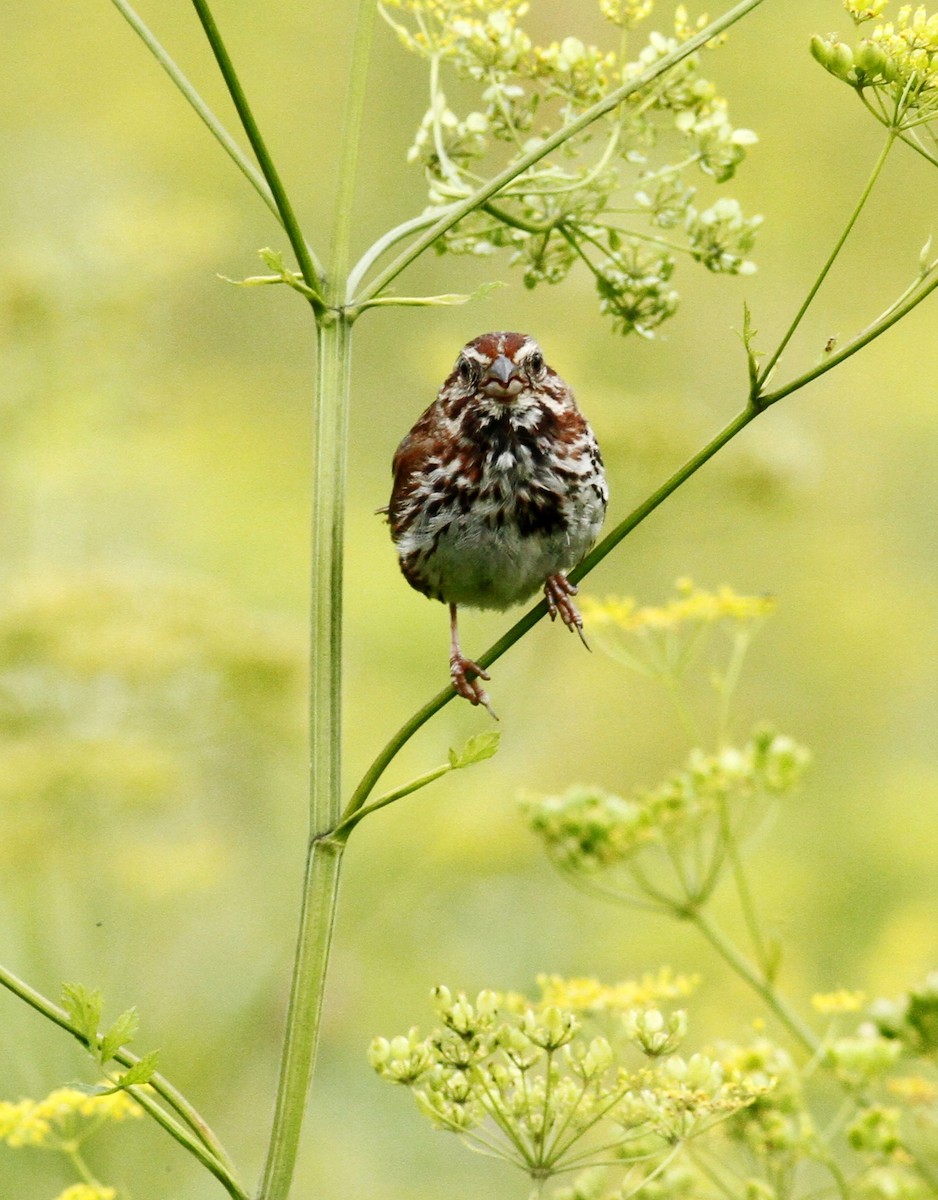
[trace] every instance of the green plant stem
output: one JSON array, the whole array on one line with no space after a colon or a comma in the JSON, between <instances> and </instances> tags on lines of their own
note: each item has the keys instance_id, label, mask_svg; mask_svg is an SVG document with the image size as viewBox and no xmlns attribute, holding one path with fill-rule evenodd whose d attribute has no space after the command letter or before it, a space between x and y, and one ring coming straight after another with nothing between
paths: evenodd
<instances>
[{"instance_id":1,"label":"green plant stem","mask_svg":"<svg viewBox=\"0 0 938 1200\"><path fill-rule=\"evenodd\" d=\"M680 914L687 917L733 970L742 979L758 994L781 1022L810 1055L817 1054L820 1044L815 1034L779 994L771 983L735 946L715 923L698 908Z\"/></svg>"},{"instance_id":2,"label":"green plant stem","mask_svg":"<svg viewBox=\"0 0 938 1200\"><path fill-rule=\"evenodd\" d=\"M755 904L745 871L737 840L732 829L727 798L722 796L719 805L719 817L722 839L730 865L741 909L759 968L768 984L772 982L772 963L766 945L756 911Z\"/></svg>"},{"instance_id":3,"label":"green plant stem","mask_svg":"<svg viewBox=\"0 0 938 1200\"><path fill-rule=\"evenodd\" d=\"M273 196L263 176L245 155L233 138L139 15L126 0L111 0L166 72L172 81L212 134L258 194L277 220L282 226L282 220Z\"/></svg>"},{"instance_id":4,"label":"green plant stem","mask_svg":"<svg viewBox=\"0 0 938 1200\"><path fill-rule=\"evenodd\" d=\"M126 1090L169 1134L195 1157L219 1180L234 1200L248 1200L248 1194L238 1181L229 1157L203 1118L185 1098L164 1076L157 1072L149 1079L149 1085L182 1119L189 1128L184 1127L155 1102L148 1090L132 1086ZM73 1024L67 1012L5 968L0 965L0 983L37 1012L72 1036L88 1050L88 1043L84 1033ZM121 1048L112 1057L123 1066L131 1067L140 1062L139 1057Z\"/></svg>"},{"instance_id":5,"label":"green plant stem","mask_svg":"<svg viewBox=\"0 0 938 1200\"><path fill-rule=\"evenodd\" d=\"M341 629L343 526L351 332L351 320L342 315L317 325L317 382L314 404L314 445L311 554L309 728L310 748L310 839L274 1114L258 1200L286 1200L295 1168L304 1111L315 1060L324 987L336 907L344 837L329 836L339 821L341 798Z\"/></svg>"},{"instance_id":6,"label":"green plant stem","mask_svg":"<svg viewBox=\"0 0 938 1200\"><path fill-rule=\"evenodd\" d=\"M368 69L374 25L377 12L377 0L358 0L356 22L344 116L333 226L330 298L335 305L343 305L347 299L350 238L353 221L353 206L357 173Z\"/></svg>"},{"instance_id":7,"label":"green plant stem","mask_svg":"<svg viewBox=\"0 0 938 1200\"><path fill-rule=\"evenodd\" d=\"M409 782L365 805L353 813L343 817L335 832L346 836L364 817L430 784L453 770L451 764L444 764L422 774Z\"/></svg>"},{"instance_id":8,"label":"green plant stem","mask_svg":"<svg viewBox=\"0 0 938 1200\"><path fill-rule=\"evenodd\" d=\"M345 487L349 412L352 316L342 306L346 291L353 204L367 72L377 0L359 0L346 104L333 229L332 266L326 281L330 310L317 313L317 377L313 408L314 442L311 547L309 735L310 761L310 839L274 1116L257 1200L286 1200L292 1184L307 1099L315 1063L326 975L334 926L342 856L350 827L336 834L341 808L342 605Z\"/></svg>"},{"instance_id":9,"label":"green plant stem","mask_svg":"<svg viewBox=\"0 0 938 1200\"><path fill-rule=\"evenodd\" d=\"M428 227L437 219L434 214L423 213L402 223L388 231L373 243L357 262L350 272L348 282L348 299L351 301L357 293L364 277L378 259L396 244L412 234Z\"/></svg>"},{"instance_id":10,"label":"green plant stem","mask_svg":"<svg viewBox=\"0 0 938 1200\"><path fill-rule=\"evenodd\" d=\"M344 838L312 838L309 846L298 937L272 1129L257 1200L287 1200L293 1178L305 1108L316 1054L326 974L333 930Z\"/></svg>"},{"instance_id":11,"label":"green plant stem","mask_svg":"<svg viewBox=\"0 0 938 1200\"><path fill-rule=\"evenodd\" d=\"M341 666L344 512L351 339L351 323L342 317L317 327L317 382L314 408L311 555L310 658L309 722L310 726L310 829L313 836L331 832L339 818L341 789Z\"/></svg>"},{"instance_id":12,"label":"green plant stem","mask_svg":"<svg viewBox=\"0 0 938 1200\"><path fill-rule=\"evenodd\" d=\"M876 162L852 212L826 261L778 345L759 372L757 386L759 392L767 382L825 280L854 227L882 171L897 134L896 129L890 129Z\"/></svg>"},{"instance_id":13,"label":"green plant stem","mask_svg":"<svg viewBox=\"0 0 938 1200\"><path fill-rule=\"evenodd\" d=\"M357 295L349 303L356 305L381 293L408 266L440 237L467 215L492 197L532 166L620 104L631 95L645 87L759 6L762 0L743 0L638 76L616 89L572 121L566 124L465 198L446 209L435 223L422 233Z\"/></svg>"},{"instance_id":14,"label":"green plant stem","mask_svg":"<svg viewBox=\"0 0 938 1200\"><path fill-rule=\"evenodd\" d=\"M269 187L307 287L322 296L321 272L314 263L313 256L302 234L291 203L259 129L210 9L207 0L191 0L195 8L245 132Z\"/></svg>"},{"instance_id":15,"label":"green plant stem","mask_svg":"<svg viewBox=\"0 0 938 1200\"><path fill-rule=\"evenodd\" d=\"M889 311L841 349L775 391L761 395L758 399L758 406L763 410L813 382L865 347L906 316L938 287L938 274L901 304Z\"/></svg>"}]
</instances>

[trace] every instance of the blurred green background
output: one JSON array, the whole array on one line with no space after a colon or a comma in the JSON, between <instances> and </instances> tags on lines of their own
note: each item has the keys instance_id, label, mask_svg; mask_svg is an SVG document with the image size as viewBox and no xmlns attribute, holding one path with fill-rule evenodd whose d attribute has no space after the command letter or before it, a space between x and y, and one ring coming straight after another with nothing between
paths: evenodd
<instances>
[{"instance_id":1,"label":"blurred green background","mask_svg":"<svg viewBox=\"0 0 938 1200\"><path fill-rule=\"evenodd\" d=\"M3 962L51 996L65 979L103 988L111 1014L138 1004L141 1048L162 1047L164 1071L191 1096L253 1179L267 1136L304 850L303 625L306 605L312 331L303 303L285 289L235 290L217 278L257 272L256 248L286 240L109 3L35 1L6 10L0 47L0 417L0 721L5 742L0 876ZM770 720L814 751L809 783L753 851L760 905L785 945L783 987L799 1001L840 984L895 995L936 965L938 536L935 300L872 348L760 419L600 566L586 589L661 601L679 576L777 597L778 611L750 653L737 726ZM364 1062L369 1037L428 1022L430 985L530 989L539 970L617 979L667 964L705 976L692 1008L692 1041L743 1035L761 1009L687 929L604 907L571 891L550 869L517 815L517 794L593 781L615 791L656 782L684 758L679 732L654 693L545 623L497 665L491 689L504 732L499 757L379 814L355 833L347 859L320 1061L297 1197L518 1197L524 1182L427 1129L405 1096L378 1082ZM403 584L378 506L387 501L390 456L469 338L490 327L531 330L577 393L603 444L613 493L611 521L622 517L741 406L745 367L737 335L745 296L766 347L781 333L840 229L880 147L880 134L850 92L809 59L808 37L848 25L835 0L768 0L709 62L737 123L762 139L726 191L765 216L754 278L734 281L681 271L682 309L654 343L612 335L585 276L531 294L503 262L429 258L406 276L406 291L457 291L500 276L511 285L466 308L369 313L356 328L347 528L347 772L354 780L389 734L445 680L447 615ZM219 1L216 14L312 241L325 250L350 30L347 4ZM901 149L781 370L791 377L876 316L910 280L936 212L934 172ZM425 102L424 68L378 26L356 215L356 249L424 205L421 178L404 160ZM192 1200L222 1192L153 1126L116 1130L88 1155L102 1178L137 1200ZM0 998L0 1097L38 1096L89 1071L78 1048L7 994ZM180 0L140 0L142 12L218 111L230 112L192 10ZM450 705L411 745L388 776L392 785L436 764L489 720L466 705ZM42 1200L72 1180L49 1156L0 1152L0 1195ZM598 32L592 5L535 0L530 24L541 39ZM480 651L514 618L470 613L462 627L467 652Z\"/></svg>"}]
</instances>

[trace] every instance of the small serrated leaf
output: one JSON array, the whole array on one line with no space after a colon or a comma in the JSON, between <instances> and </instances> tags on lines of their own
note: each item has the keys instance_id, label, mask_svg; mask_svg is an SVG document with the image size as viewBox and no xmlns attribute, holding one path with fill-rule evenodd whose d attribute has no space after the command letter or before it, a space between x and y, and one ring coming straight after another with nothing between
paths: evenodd
<instances>
[{"instance_id":1,"label":"small serrated leaf","mask_svg":"<svg viewBox=\"0 0 938 1200\"><path fill-rule=\"evenodd\" d=\"M101 1062L105 1062L114 1056L117 1050L131 1041L137 1032L139 1019L136 1008L130 1008L120 1015L102 1037L100 1045Z\"/></svg>"},{"instance_id":2,"label":"small serrated leaf","mask_svg":"<svg viewBox=\"0 0 938 1200\"><path fill-rule=\"evenodd\" d=\"M753 328L751 311L748 304L744 302L743 309L743 327L740 335L746 352L748 371L751 389L756 389L759 373L758 360L762 357L762 353L754 348L754 342L758 331Z\"/></svg>"},{"instance_id":3,"label":"small serrated leaf","mask_svg":"<svg viewBox=\"0 0 938 1200\"><path fill-rule=\"evenodd\" d=\"M460 751L449 749L449 762L452 769L457 770L485 760L494 756L498 749L501 735L499 731L488 731L474 736L469 739Z\"/></svg>"},{"instance_id":4,"label":"small serrated leaf","mask_svg":"<svg viewBox=\"0 0 938 1200\"><path fill-rule=\"evenodd\" d=\"M116 1092L135 1085L140 1085L148 1083L158 1068L160 1051L151 1051L140 1058L140 1060L120 1076L112 1087L105 1092Z\"/></svg>"},{"instance_id":5,"label":"small serrated leaf","mask_svg":"<svg viewBox=\"0 0 938 1200\"><path fill-rule=\"evenodd\" d=\"M81 984L64 983L62 990L62 1004L72 1023L85 1040L90 1048L97 1052L97 1042L103 1005L103 999L99 989L89 990Z\"/></svg>"},{"instance_id":6,"label":"small serrated leaf","mask_svg":"<svg viewBox=\"0 0 938 1200\"><path fill-rule=\"evenodd\" d=\"M236 279L223 275L218 275L222 280L237 286L246 287L285 284L310 299L320 300L319 294L307 285L301 274L288 268L281 253L270 248L263 248L257 252L266 265L276 273L271 276L251 276L240 279Z\"/></svg>"},{"instance_id":7,"label":"small serrated leaf","mask_svg":"<svg viewBox=\"0 0 938 1200\"><path fill-rule=\"evenodd\" d=\"M284 259L283 254L268 247L259 249L258 254L262 261L273 271L280 275L286 274L287 270Z\"/></svg>"}]
</instances>

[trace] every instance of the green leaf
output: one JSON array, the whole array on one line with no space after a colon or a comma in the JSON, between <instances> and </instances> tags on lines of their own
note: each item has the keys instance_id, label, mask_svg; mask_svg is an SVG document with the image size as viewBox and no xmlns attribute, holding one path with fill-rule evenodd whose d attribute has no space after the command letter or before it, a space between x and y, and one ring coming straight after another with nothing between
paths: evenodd
<instances>
[{"instance_id":1,"label":"green leaf","mask_svg":"<svg viewBox=\"0 0 938 1200\"><path fill-rule=\"evenodd\" d=\"M473 736L459 752L451 748L448 753L449 765L452 770L458 770L494 756L498 749L501 735L499 731L490 731Z\"/></svg>"},{"instance_id":2,"label":"green leaf","mask_svg":"<svg viewBox=\"0 0 938 1200\"><path fill-rule=\"evenodd\" d=\"M75 1084L76 1089L91 1095L109 1095L133 1086L138 1086L148 1083L157 1070L160 1051L152 1051L142 1057L132 1066L117 1078L115 1082L109 1086L101 1084L95 1085Z\"/></svg>"},{"instance_id":3,"label":"green leaf","mask_svg":"<svg viewBox=\"0 0 938 1200\"><path fill-rule=\"evenodd\" d=\"M140 1058L140 1060L119 1077L111 1091L123 1090L130 1086L145 1084L152 1078L158 1067L160 1051L151 1051Z\"/></svg>"},{"instance_id":4,"label":"green leaf","mask_svg":"<svg viewBox=\"0 0 938 1200\"><path fill-rule=\"evenodd\" d=\"M500 281L491 281L482 284L471 293L451 293L420 297L406 297L391 295L383 295L367 301L361 305L361 309L380 306L388 307L399 306L449 306L460 305L483 298L493 291L506 285Z\"/></svg>"},{"instance_id":5,"label":"green leaf","mask_svg":"<svg viewBox=\"0 0 938 1200\"><path fill-rule=\"evenodd\" d=\"M279 285L287 282L282 275L257 276L253 276L236 279L219 273L218 277L223 281L239 287L252 287L270 285Z\"/></svg>"},{"instance_id":6,"label":"green leaf","mask_svg":"<svg viewBox=\"0 0 938 1200\"><path fill-rule=\"evenodd\" d=\"M290 270L285 264L282 254L270 248L264 248L258 251L260 257L276 274L268 276L252 276L237 280L224 275L218 275L224 281L240 287L249 287L285 284L309 298L321 300L317 292L307 286L300 273Z\"/></svg>"},{"instance_id":7,"label":"green leaf","mask_svg":"<svg viewBox=\"0 0 938 1200\"><path fill-rule=\"evenodd\" d=\"M89 990L82 985L65 983L62 989L62 1004L72 1023L93 1051L97 1054L98 1044L98 1031L100 1027L103 1004L102 994L99 989Z\"/></svg>"},{"instance_id":8,"label":"green leaf","mask_svg":"<svg viewBox=\"0 0 938 1200\"><path fill-rule=\"evenodd\" d=\"M103 1036L100 1045L101 1062L105 1062L114 1056L117 1050L131 1041L137 1032L139 1020L136 1008L130 1008L120 1015L114 1023Z\"/></svg>"},{"instance_id":9,"label":"green leaf","mask_svg":"<svg viewBox=\"0 0 938 1200\"><path fill-rule=\"evenodd\" d=\"M282 276L288 272L282 253L269 247L265 247L258 250L258 255L269 268L280 276Z\"/></svg>"},{"instance_id":10,"label":"green leaf","mask_svg":"<svg viewBox=\"0 0 938 1200\"><path fill-rule=\"evenodd\" d=\"M758 361L762 356L762 352L755 350L754 341L758 331L753 328L751 311L748 304L744 302L743 326L741 336L746 353L750 386L754 394L759 374Z\"/></svg>"}]
</instances>

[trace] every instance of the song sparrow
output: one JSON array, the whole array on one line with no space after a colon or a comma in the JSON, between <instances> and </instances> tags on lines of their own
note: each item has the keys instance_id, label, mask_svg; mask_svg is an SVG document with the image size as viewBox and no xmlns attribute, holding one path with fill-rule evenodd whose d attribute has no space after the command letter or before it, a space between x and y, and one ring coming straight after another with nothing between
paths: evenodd
<instances>
[{"instance_id":1,"label":"song sparrow","mask_svg":"<svg viewBox=\"0 0 938 1200\"><path fill-rule=\"evenodd\" d=\"M387 515L404 577L417 590L449 605L451 621L450 677L459 695L493 713L482 683L490 675L460 651L457 624L457 606L504 609L544 589L552 621L557 615L583 639L582 619L571 597L578 591L565 577L591 547L602 525L608 495L600 451L590 427L578 409L572 391L546 363L535 339L517 332L491 332L465 345L436 399L403 440L393 459L394 484Z\"/></svg>"}]
</instances>

